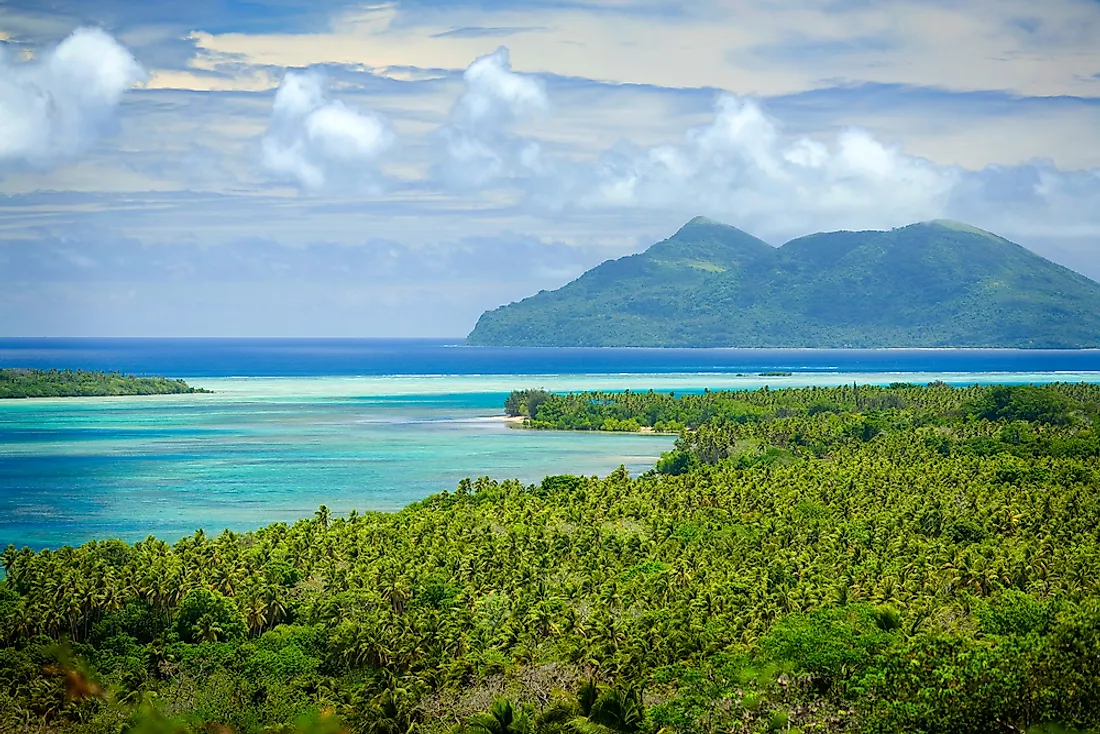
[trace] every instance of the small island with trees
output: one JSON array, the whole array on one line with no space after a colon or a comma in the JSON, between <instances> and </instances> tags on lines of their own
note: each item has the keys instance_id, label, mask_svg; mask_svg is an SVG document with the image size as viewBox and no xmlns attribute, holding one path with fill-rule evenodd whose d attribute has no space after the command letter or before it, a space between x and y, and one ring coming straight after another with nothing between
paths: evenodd
<instances>
[{"instance_id":1,"label":"small island with trees","mask_svg":"<svg viewBox=\"0 0 1100 734\"><path fill-rule=\"evenodd\" d=\"M198 393L205 393L210 391L190 386L181 379L127 375L116 372L73 370L8 368L0 370L0 399L14 398L68 397L117 396Z\"/></svg>"}]
</instances>

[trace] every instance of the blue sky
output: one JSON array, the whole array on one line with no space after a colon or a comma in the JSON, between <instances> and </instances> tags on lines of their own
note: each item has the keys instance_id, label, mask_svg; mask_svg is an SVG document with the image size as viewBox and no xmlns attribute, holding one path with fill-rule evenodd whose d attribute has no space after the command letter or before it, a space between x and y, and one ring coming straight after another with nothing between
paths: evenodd
<instances>
[{"instance_id":1,"label":"blue sky","mask_svg":"<svg viewBox=\"0 0 1100 734\"><path fill-rule=\"evenodd\" d=\"M748 0L557 2L403 2L195 0L185 3L110 0L0 1L0 335L253 335L462 336L484 310L563 283L604 259L639 251L699 213L739 226L776 244L818 230L891 227L946 216L990 229L1093 278L1100 278L1100 18L1097 0L933 0Z\"/></svg>"}]
</instances>

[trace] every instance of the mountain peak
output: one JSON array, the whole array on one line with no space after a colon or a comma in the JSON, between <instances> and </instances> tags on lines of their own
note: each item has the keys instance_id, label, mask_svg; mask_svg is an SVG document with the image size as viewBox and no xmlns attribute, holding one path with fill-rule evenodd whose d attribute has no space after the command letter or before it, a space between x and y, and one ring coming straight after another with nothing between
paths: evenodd
<instances>
[{"instance_id":1,"label":"mountain peak","mask_svg":"<svg viewBox=\"0 0 1100 734\"><path fill-rule=\"evenodd\" d=\"M698 228L705 228L718 227L732 229L736 228L718 221L702 216L696 216L683 225L676 234Z\"/></svg>"},{"instance_id":2,"label":"mountain peak","mask_svg":"<svg viewBox=\"0 0 1100 734\"><path fill-rule=\"evenodd\" d=\"M684 265L716 272L720 272L732 267L739 267L761 259L775 258L775 249L768 244L737 228L698 215L681 227L674 235L648 248L645 255L650 259L667 263L678 262Z\"/></svg>"},{"instance_id":3,"label":"mountain peak","mask_svg":"<svg viewBox=\"0 0 1100 734\"><path fill-rule=\"evenodd\" d=\"M559 289L484 313L468 340L471 344L521 346L825 347L959 347L1066 348L1100 347L1100 285L995 235L964 224L947 221L924 222L888 231L851 231L809 235L776 248L736 228L696 216L671 237L638 254L603 263Z\"/></svg>"},{"instance_id":4,"label":"mountain peak","mask_svg":"<svg viewBox=\"0 0 1100 734\"><path fill-rule=\"evenodd\" d=\"M1004 239L1000 236L966 223L947 219L938 219L921 222L916 226L929 226L977 235L990 239L1000 241Z\"/></svg>"}]
</instances>

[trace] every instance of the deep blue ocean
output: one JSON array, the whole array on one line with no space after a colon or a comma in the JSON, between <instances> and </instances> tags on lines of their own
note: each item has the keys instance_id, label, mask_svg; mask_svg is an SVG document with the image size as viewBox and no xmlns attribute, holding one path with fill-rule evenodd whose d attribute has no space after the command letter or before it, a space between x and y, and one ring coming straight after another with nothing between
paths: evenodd
<instances>
[{"instance_id":1,"label":"deep blue ocean","mask_svg":"<svg viewBox=\"0 0 1100 734\"><path fill-rule=\"evenodd\" d=\"M639 374L788 371L797 372L1013 372L1100 371L1100 350L896 349L862 350L828 349L661 349L639 348L502 348L461 346L462 339L390 339L32 338L0 338L0 367L24 367L116 370L124 372L195 377L262 376L446 375Z\"/></svg>"},{"instance_id":2,"label":"deep blue ocean","mask_svg":"<svg viewBox=\"0 0 1100 734\"><path fill-rule=\"evenodd\" d=\"M0 401L0 545L52 548L112 536L134 541L153 534L172 542L201 528L214 535L225 528L243 532L274 522L293 522L325 503L335 513L396 510L433 493L451 489L464 477L490 476L536 482L548 474L605 474L622 464L632 473L646 471L674 440L667 436L515 430L503 418L503 402L509 390L536 387L559 391L645 389L676 391L943 380L956 384L1100 380L1100 351L936 350L508 349L460 347L457 340L267 339L0 339L0 367L95 369L183 378L211 394Z\"/></svg>"}]
</instances>

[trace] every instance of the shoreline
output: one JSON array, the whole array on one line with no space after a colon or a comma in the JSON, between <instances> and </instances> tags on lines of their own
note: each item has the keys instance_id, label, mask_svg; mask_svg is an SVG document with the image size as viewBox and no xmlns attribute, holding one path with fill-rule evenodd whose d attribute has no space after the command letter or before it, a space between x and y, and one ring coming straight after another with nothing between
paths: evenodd
<instances>
[{"instance_id":1,"label":"shoreline","mask_svg":"<svg viewBox=\"0 0 1100 734\"><path fill-rule=\"evenodd\" d=\"M505 422L512 428L523 430L565 433L616 435L674 436L678 437L680 432L656 431L652 426L641 426L637 431L613 431L544 427L529 427L525 425L526 418L519 416L514 417L508 416L485 418L481 420L497 420Z\"/></svg>"}]
</instances>

